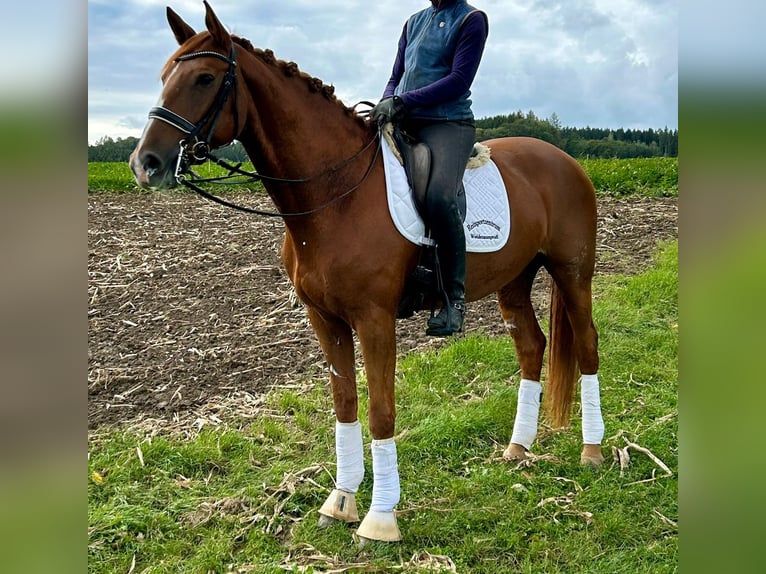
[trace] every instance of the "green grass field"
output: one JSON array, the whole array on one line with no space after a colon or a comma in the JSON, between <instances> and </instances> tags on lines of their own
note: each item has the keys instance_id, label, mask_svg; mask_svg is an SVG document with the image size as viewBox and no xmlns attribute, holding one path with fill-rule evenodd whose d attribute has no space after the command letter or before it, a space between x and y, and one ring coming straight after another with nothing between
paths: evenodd
<instances>
[{"instance_id":1,"label":"green grass field","mask_svg":"<svg viewBox=\"0 0 766 574\"><path fill-rule=\"evenodd\" d=\"M570 430L543 428L532 450L538 457L529 465L514 465L499 459L512 431L519 374L509 338L461 337L439 351L401 357L397 371L397 425L402 496L398 509L404 541L394 544L370 544L361 549L352 541L352 528L339 524L325 530L317 529L317 510L334 483L332 404L325 379L310 381L303 392L286 390L272 392L262 417L185 436L101 429L89 435L89 569L90 573L409 572L436 570L495 574L501 572L546 572L661 573L678 571L678 379L677 241L660 247L653 267L637 276L599 276L594 285L595 321L600 333L602 406L606 425L604 466L596 470L579 466L580 430L576 411ZM369 506L372 469L367 448L367 473L357 498L362 514ZM611 449L622 449L634 444L627 467L612 462ZM363 376L360 382L360 418L365 426L367 406Z\"/></svg>"},{"instance_id":2,"label":"green grass field","mask_svg":"<svg viewBox=\"0 0 766 574\"><path fill-rule=\"evenodd\" d=\"M110 193L143 192L135 183L132 172L127 162L88 162L88 189L89 193L105 192ZM224 169L214 163L207 163L194 168L195 172L202 177L217 177L226 174ZM249 184L245 187L234 185L216 185L216 192L223 191L241 191L246 188L262 193L264 189L261 182ZM254 169L250 163L242 164L242 169L249 170Z\"/></svg>"},{"instance_id":3,"label":"green grass field","mask_svg":"<svg viewBox=\"0 0 766 574\"><path fill-rule=\"evenodd\" d=\"M648 197L674 197L678 195L678 158L639 158L637 159L585 159L579 160L593 182L598 194L619 197L630 195ZM95 162L88 164L88 192L125 192L138 191L127 163ZM221 168L213 164L207 164L195 169L202 177L213 177L224 173ZM236 186L223 186L218 189L223 191L242 190ZM250 188L256 191L263 191L261 183L251 184ZM245 170L252 166L244 165Z\"/></svg>"},{"instance_id":4,"label":"green grass field","mask_svg":"<svg viewBox=\"0 0 766 574\"><path fill-rule=\"evenodd\" d=\"M672 197L678 197L678 157L657 157L655 158L616 159L582 159L578 160L588 174L596 189L598 194L619 197L627 196Z\"/></svg>"}]
</instances>

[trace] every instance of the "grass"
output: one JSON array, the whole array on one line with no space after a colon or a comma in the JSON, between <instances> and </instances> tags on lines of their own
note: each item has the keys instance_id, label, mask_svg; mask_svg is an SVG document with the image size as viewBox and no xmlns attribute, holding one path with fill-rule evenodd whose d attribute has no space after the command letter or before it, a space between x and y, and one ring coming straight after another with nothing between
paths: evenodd
<instances>
[{"instance_id":1,"label":"grass","mask_svg":"<svg viewBox=\"0 0 766 574\"><path fill-rule=\"evenodd\" d=\"M149 193L137 186L128 162L88 162L88 193L125 193L129 192L140 193ZM226 170L215 164L209 162L200 166L195 167L194 171L200 176L205 178L222 176L226 174ZM250 190L261 192L265 189L260 182L246 184L248 186L236 185L215 185L216 193ZM247 163L242 165L243 170L253 170L252 164Z\"/></svg>"},{"instance_id":2,"label":"grass","mask_svg":"<svg viewBox=\"0 0 766 574\"><path fill-rule=\"evenodd\" d=\"M590 177L599 195L618 197L630 196L653 197L678 197L678 158L638 158L636 159L582 159L578 160ZM90 162L88 166L88 189L90 193L105 192L137 192L142 191L134 183L133 176L127 162ZM220 167L209 163L194 169L203 177L211 177L225 173ZM230 191L243 190L242 186L216 186L217 191ZM263 191L262 184L248 184L247 189ZM242 169L252 169L247 163Z\"/></svg>"},{"instance_id":3,"label":"grass","mask_svg":"<svg viewBox=\"0 0 766 574\"><path fill-rule=\"evenodd\" d=\"M597 471L579 466L580 432L577 413L571 429L542 429L532 450L540 456L528 467L509 464L499 458L511 434L519 374L509 339L474 336L462 337L439 351L401 357L397 371L398 444L402 494L399 523L405 538L400 544L371 544L361 549L352 540L352 528L339 524L322 531L316 526L317 510L332 487L334 438L331 400L324 381L318 381L304 392L274 391L263 417L240 427L206 429L193 436L153 436L123 429L101 430L89 436L89 573L149 573L381 571L420 571L429 564L455 565L458 572L674 572L678 570L677 441L677 241L663 246L652 269L633 277L599 277L594 287L596 323L600 331L602 400L606 426L605 453L630 441L650 450L675 473L667 478L647 456L631 450L631 464L623 470L609 461ZM371 464L367 449L367 474L357 497L361 513L370 506ZM362 379L360 413L366 412L367 400Z\"/></svg>"}]
</instances>

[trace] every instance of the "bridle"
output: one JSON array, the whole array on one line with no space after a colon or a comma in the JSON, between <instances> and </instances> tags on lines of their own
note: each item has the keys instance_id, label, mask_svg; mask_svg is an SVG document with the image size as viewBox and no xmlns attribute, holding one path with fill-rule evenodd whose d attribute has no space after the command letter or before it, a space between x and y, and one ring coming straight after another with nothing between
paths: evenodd
<instances>
[{"instance_id":1,"label":"bridle","mask_svg":"<svg viewBox=\"0 0 766 574\"><path fill-rule=\"evenodd\" d=\"M181 142L181 152L191 164L205 162L209 156L210 151L210 143L219 119L230 93L234 93L233 105L235 124L234 138L239 132L239 124L237 100L237 84L235 50L233 43L229 57L214 51L199 51L177 57L175 61L180 62L203 57L212 57L220 59L229 64L228 68L221 85L211 106L203 117L197 123L193 124L181 116L170 110L160 106L151 108L148 115L150 119L157 119L169 124L187 135ZM204 140L199 139L201 132L209 122L210 127Z\"/></svg>"},{"instance_id":2,"label":"bridle","mask_svg":"<svg viewBox=\"0 0 766 574\"><path fill-rule=\"evenodd\" d=\"M233 209L258 215L273 217L286 217L311 215L337 202L362 186L372 171L381 150L381 138L377 133L359 151L349 158L312 177L291 179L263 175L241 169L241 163L232 164L211 154L210 142L224 107L232 90L235 128L233 141L239 133L239 122L237 100L237 85L235 48L233 43L229 56L213 51L199 51L177 57L175 61L180 62L202 57L213 57L225 61L229 66L222 83L211 106L203 117L195 124L176 113L162 106L151 107L148 115L150 119L156 119L171 125L188 136L179 141L180 148L174 177L178 183L194 191L206 199ZM309 182L337 171L351 163L358 158L377 141L377 147L372 159L361 180L349 189L316 208L299 212L264 211L235 204L216 196L201 188L198 183L231 183L241 184L262 181L269 181L277 183L300 184ZM227 175L210 178L201 178L190 167L211 161L227 170ZM200 139L200 135L207 124L210 124L205 139ZM246 180L231 181L233 177L246 176Z\"/></svg>"}]
</instances>

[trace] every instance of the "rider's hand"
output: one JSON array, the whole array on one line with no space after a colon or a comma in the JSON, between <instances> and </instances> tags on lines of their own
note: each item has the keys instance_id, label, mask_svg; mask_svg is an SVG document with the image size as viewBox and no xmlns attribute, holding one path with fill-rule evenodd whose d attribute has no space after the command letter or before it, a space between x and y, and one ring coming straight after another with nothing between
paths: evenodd
<instances>
[{"instance_id":1,"label":"rider's hand","mask_svg":"<svg viewBox=\"0 0 766 574\"><path fill-rule=\"evenodd\" d=\"M398 95L381 100L372 110L372 118L381 126L389 122L394 122L400 119L404 116L404 103Z\"/></svg>"}]
</instances>

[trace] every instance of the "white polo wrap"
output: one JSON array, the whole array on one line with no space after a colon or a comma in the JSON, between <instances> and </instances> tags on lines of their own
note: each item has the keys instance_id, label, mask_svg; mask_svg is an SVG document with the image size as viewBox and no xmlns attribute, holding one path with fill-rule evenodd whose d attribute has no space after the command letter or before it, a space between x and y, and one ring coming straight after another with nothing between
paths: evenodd
<instances>
[{"instance_id":1,"label":"white polo wrap","mask_svg":"<svg viewBox=\"0 0 766 574\"><path fill-rule=\"evenodd\" d=\"M377 512L391 512L400 500L400 486L398 470L396 444L394 438L379 440L373 440L371 445L373 468L373 489L370 510Z\"/></svg>"},{"instance_id":2,"label":"white polo wrap","mask_svg":"<svg viewBox=\"0 0 766 574\"><path fill-rule=\"evenodd\" d=\"M343 423L336 420L336 448L337 466L336 489L355 494L364 477L364 468L362 430L359 420L352 423Z\"/></svg>"},{"instance_id":3,"label":"white polo wrap","mask_svg":"<svg viewBox=\"0 0 766 574\"><path fill-rule=\"evenodd\" d=\"M522 379L519 385L516 415L511 439L511 443L519 444L529 450L536 437L542 390L542 386L539 382L525 379Z\"/></svg>"},{"instance_id":4,"label":"white polo wrap","mask_svg":"<svg viewBox=\"0 0 766 574\"><path fill-rule=\"evenodd\" d=\"M582 427L583 444L589 444L600 445L604 435L604 424L601 412L599 384L597 374L582 375L581 382Z\"/></svg>"}]
</instances>

